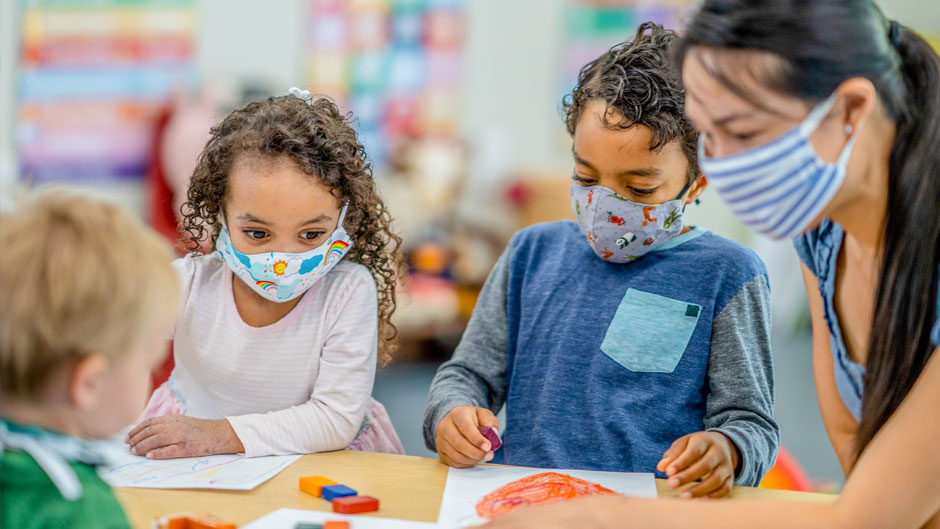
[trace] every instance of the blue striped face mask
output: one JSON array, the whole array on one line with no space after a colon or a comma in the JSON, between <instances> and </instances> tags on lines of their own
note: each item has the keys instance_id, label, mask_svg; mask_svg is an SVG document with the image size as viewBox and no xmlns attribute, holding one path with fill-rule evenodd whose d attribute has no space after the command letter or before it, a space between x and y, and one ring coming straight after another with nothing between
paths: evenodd
<instances>
[{"instance_id":1,"label":"blue striped face mask","mask_svg":"<svg viewBox=\"0 0 940 529\"><path fill-rule=\"evenodd\" d=\"M761 233L776 239L794 238L804 232L827 206L844 181L847 165L857 134L856 129L835 163L827 163L819 157L809 138L831 110L836 100L836 93L825 101L813 108L804 121L770 143L723 158L712 158L707 155L704 145L704 133L700 134L698 149L700 167L711 183L739 220Z\"/></svg>"}]
</instances>

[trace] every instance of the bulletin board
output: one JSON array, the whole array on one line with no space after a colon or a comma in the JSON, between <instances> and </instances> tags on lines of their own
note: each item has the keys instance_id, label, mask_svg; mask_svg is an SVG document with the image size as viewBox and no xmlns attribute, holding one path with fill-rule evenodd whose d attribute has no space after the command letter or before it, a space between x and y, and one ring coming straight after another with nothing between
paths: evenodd
<instances>
[{"instance_id":1,"label":"bulletin board","mask_svg":"<svg viewBox=\"0 0 940 529\"><path fill-rule=\"evenodd\" d=\"M28 182L66 181L74 183L142 179L146 172L153 141L155 116L174 88L194 81L194 0L21 0L22 30L20 45L20 80L18 86L19 107L15 132L20 161L21 178Z\"/></svg>"},{"instance_id":2,"label":"bulletin board","mask_svg":"<svg viewBox=\"0 0 940 529\"><path fill-rule=\"evenodd\" d=\"M402 139L449 138L455 135L459 117L461 65L465 25L464 0L311 0L306 71L311 92L329 95L345 109L353 112L357 120L355 126L371 160L380 167L386 162L389 149Z\"/></svg>"},{"instance_id":3,"label":"bulletin board","mask_svg":"<svg viewBox=\"0 0 940 529\"><path fill-rule=\"evenodd\" d=\"M690 0L568 0L564 7L563 24L564 54L560 79L560 95L569 94L576 84L579 71L585 65L598 57L616 44L633 38L636 28L643 22L652 21L662 25L668 29L679 30L682 26L685 18L697 3Z\"/></svg>"}]
</instances>

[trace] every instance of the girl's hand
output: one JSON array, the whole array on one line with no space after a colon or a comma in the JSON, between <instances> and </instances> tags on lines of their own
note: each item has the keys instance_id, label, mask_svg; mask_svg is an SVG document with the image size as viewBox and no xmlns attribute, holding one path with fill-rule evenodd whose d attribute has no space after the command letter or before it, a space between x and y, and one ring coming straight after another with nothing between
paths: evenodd
<instances>
[{"instance_id":1,"label":"girl's hand","mask_svg":"<svg viewBox=\"0 0 940 529\"><path fill-rule=\"evenodd\" d=\"M478 426L490 426L497 430L500 422L489 409L470 406L459 406L454 408L439 422L436 432L436 444L439 456L442 462L454 468L469 468L482 461L490 461L494 457L489 440L478 431Z\"/></svg>"},{"instance_id":2,"label":"girl's hand","mask_svg":"<svg viewBox=\"0 0 940 529\"><path fill-rule=\"evenodd\" d=\"M543 505L524 507L500 516L479 528L482 529L568 529L572 528L585 529L612 529L623 527L624 509L629 508L629 498L614 494L589 496Z\"/></svg>"},{"instance_id":3,"label":"girl's hand","mask_svg":"<svg viewBox=\"0 0 940 529\"><path fill-rule=\"evenodd\" d=\"M731 490L739 457L736 446L723 434L712 431L706 432L702 431L683 436L674 442L657 465L657 470L667 474L669 487L674 489L697 480L702 482L680 493L680 498L689 498L704 497L719 498L728 494Z\"/></svg>"},{"instance_id":4,"label":"girl's hand","mask_svg":"<svg viewBox=\"0 0 940 529\"><path fill-rule=\"evenodd\" d=\"M226 419L216 420L201 419L180 415L168 415L145 420L130 431L124 439L133 454L151 459L165 459L185 457L195 457L215 454L244 452L243 445Z\"/></svg>"}]
</instances>

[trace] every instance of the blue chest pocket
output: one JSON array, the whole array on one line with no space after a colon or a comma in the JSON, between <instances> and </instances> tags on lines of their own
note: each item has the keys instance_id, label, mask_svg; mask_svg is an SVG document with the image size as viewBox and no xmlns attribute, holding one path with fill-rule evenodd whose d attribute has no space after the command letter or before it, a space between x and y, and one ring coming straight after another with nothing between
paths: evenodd
<instances>
[{"instance_id":1,"label":"blue chest pocket","mask_svg":"<svg viewBox=\"0 0 940 529\"><path fill-rule=\"evenodd\" d=\"M670 373L674 371L686 348L698 322L701 306L630 288L624 296L608 328L600 349L613 360L633 372Z\"/></svg>"}]
</instances>

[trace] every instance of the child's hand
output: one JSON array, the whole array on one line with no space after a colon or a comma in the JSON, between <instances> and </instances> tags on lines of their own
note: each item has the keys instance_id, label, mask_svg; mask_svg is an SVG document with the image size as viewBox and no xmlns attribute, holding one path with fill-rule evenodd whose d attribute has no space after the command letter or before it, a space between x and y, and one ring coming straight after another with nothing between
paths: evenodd
<instances>
[{"instance_id":1,"label":"child's hand","mask_svg":"<svg viewBox=\"0 0 940 529\"><path fill-rule=\"evenodd\" d=\"M226 419L216 420L201 419L180 415L169 415L145 420L130 431L124 439L133 454L153 459L164 459L186 457L194 457L225 453L237 453L244 452L243 445Z\"/></svg>"},{"instance_id":2,"label":"child's hand","mask_svg":"<svg viewBox=\"0 0 940 529\"><path fill-rule=\"evenodd\" d=\"M691 433L676 440L663 456L662 460L657 465L657 469L669 476L668 485L674 489L700 479L700 483L682 492L679 497L685 498L704 497L721 498L730 492L734 479L734 473L739 458L737 448L726 436L719 432L703 432Z\"/></svg>"},{"instance_id":3,"label":"child's hand","mask_svg":"<svg viewBox=\"0 0 940 529\"><path fill-rule=\"evenodd\" d=\"M471 467L483 460L488 461L492 460L494 455L489 440L478 431L478 426L490 426L497 430L500 422L490 410L483 408L468 406L460 406L452 409L439 423L436 432L436 444L439 457L443 463L456 468L466 468Z\"/></svg>"}]
</instances>

